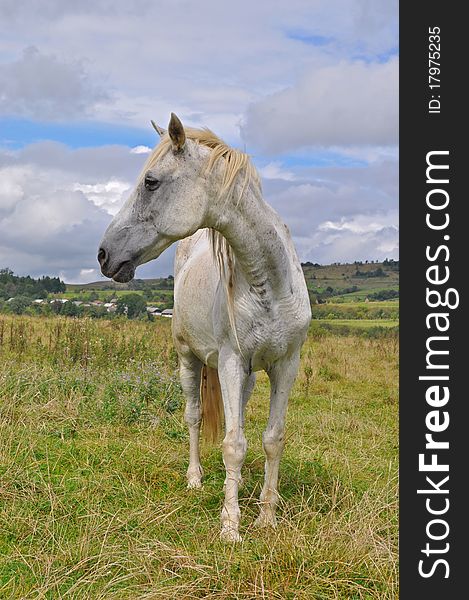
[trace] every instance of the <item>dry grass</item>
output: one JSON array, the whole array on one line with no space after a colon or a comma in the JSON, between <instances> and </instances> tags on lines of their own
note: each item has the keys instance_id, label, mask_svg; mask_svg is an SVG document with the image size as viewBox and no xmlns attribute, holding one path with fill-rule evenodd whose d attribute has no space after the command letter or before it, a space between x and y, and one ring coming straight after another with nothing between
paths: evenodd
<instances>
[{"instance_id":1,"label":"dry grass","mask_svg":"<svg viewBox=\"0 0 469 600\"><path fill-rule=\"evenodd\" d=\"M186 491L187 436L182 417L183 406L168 322L145 323L0 317L0 598L25 599L171 599L181 598L256 599L397 599L397 342L393 336L374 339L328 335L308 338L289 410L287 446L281 468L279 526L274 532L253 529L263 472L261 433L267 418L268 379L260 374L247 414L248 451L241 494L243 542L237 546L225 545L217 540L224 474L220 448L204 444L201 452L206 475L203 491Z\"/></svg>"}]
</instances>

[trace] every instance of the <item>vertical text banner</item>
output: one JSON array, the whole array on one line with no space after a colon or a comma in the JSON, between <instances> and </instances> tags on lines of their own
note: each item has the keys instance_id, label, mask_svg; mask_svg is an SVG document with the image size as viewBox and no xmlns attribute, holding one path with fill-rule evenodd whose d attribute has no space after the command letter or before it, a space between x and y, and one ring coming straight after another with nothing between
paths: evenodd
<instances>
[{"instance_id":1,"label":"vertical text banner","mask_svg":"<svg viewBox=\"0 0 469 600\"><path fill-rule=\"evenodd\" d=\"M469 538L465 514L469 501L469 396L465 375L469 374L469 315L467 311L467 281L469 277L468 191L463 189L463 182L469 175L468 122L464 63L468 54L466 46L469 37L461 3L442 3L431 0L424 3L400 3L400 169L401 295L400 467L401 477L400 510L401 599L423 598L427 600L469 597L467 555Z\"/></svg>"}]
</instances>

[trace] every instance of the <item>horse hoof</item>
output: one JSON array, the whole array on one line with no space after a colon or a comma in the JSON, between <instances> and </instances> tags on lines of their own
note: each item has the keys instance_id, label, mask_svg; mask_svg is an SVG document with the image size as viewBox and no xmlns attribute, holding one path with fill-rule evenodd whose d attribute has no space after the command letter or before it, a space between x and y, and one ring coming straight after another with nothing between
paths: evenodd
<instances>
[{"instance_id":1,"label":"horse hoof","mask_svg":"<svg viewBox=\"0 0 469 600\"><path fill-rule=\"evenodd\" d=\"M254 523L254 527L259 528L276 528L277 524L275 515L263 513L261 513L257 518Z\"/></svg>"},{"instance_id":2,"label":"horse hoof","mask_svg":"<svg viewBox=\"0 0 469 600\"><path fill-rule=\"evenodd\" d=\"M190 478L192 479L188 479L187 485L187 489L201 489L202 487L202 483L200 478Z\"/></svg>"},{"instance_id":3,"label":"horse hoof","mask_svg":"<svg viewBox=\"0 0 469 600\"><path fill-rule=\"evenodd\" d=\"M240 542L242 541L242 537L240 536L239 532L231 527L223 527L220 534L220 539L225 542Z\"/></svg>"}]
</instances>

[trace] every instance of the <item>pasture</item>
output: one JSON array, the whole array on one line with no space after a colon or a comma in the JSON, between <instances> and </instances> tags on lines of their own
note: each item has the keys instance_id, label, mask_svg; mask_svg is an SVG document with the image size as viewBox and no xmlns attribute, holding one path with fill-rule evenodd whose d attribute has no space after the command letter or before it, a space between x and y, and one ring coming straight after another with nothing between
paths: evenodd
<instances>
[{"instance_id":1,"label":"pasture","mask_svg":"<svg viewBox=\"0 0 469 600\"><path fill-rule=\"evenodd\" d=\"M261 373L247 410L246 431L249 447L243 472L244 486L240 492L242 544L219 542L219 518L225 473L219 446L203 443L201 453L205 476L203 489L187 491L185 473L188 462L188 435L183 419L183 403L168 319L146 322L0 316L0 597L16 599L174 599L178 598L353 599L397 599L398 341L391 329L372 337L350 329L347 336L313 326L302 350L301 370L292 392L287 421L287 441L280 471L279 527L275 530L254 529L264 465L261 437L268 415L268 379Z\"/></svg>"}]
</instances>

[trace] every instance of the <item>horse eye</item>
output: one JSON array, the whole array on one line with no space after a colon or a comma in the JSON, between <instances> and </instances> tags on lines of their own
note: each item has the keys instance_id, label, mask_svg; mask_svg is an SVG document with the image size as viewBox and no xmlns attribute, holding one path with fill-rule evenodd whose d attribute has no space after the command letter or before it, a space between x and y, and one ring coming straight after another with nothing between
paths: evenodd
<instances>
[{"instance_id":1,"label":"horse eye","mask_svg":"<svg viewBox=\"0 0 469 600\"><path fill-rule=\"evenodd\" d=\"M146 175L144 183L146 190L150 191L154 191L158 188L160 184L159 180L150 175Z\"/></svg>"}]
</instances>

